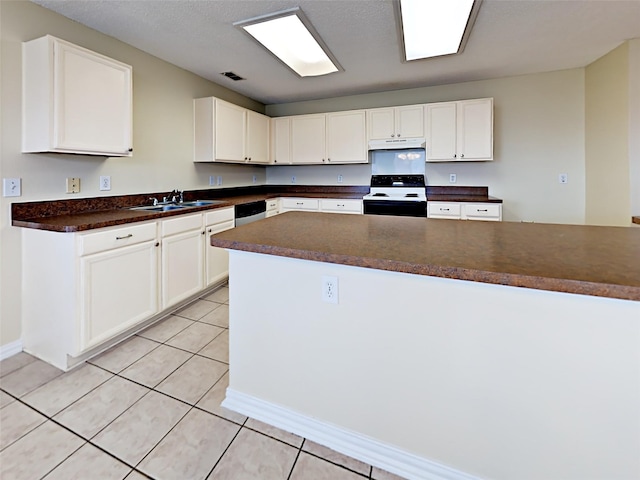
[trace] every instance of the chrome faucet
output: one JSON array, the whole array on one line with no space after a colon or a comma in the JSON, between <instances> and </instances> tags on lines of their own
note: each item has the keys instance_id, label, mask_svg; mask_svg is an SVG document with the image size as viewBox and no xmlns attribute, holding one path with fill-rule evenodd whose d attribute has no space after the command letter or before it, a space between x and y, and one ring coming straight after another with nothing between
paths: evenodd
<instances>
[{"instance_id":1,"label":"chrome faucet","mask_svg":"<svg viewBox=\"0 0 640 480\"><path fill-rule=\"evenodd\" d=\"M157 206L159 202L158 203L158 199L154 197L150 197L149 200L151 200L153 206Z\"/></svg>"}]
</instances>

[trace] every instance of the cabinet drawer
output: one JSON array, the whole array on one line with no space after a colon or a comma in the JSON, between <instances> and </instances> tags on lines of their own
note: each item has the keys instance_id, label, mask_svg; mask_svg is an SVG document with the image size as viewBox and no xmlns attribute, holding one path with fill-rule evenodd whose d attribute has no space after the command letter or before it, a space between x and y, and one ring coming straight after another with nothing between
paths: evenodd
<instances>
[{"instance_id":1,"label":"cabinet drawer","mask_svg":"<svg viewBox=\"0 0 640 480\"><path fill-rule=\"evenodd\" d=\"M234 208L233 207L229 208L216 209L205 213L205 225L207 226L231 220L234 220Z\"/></svg>"},{"instance_id":2,"label":"cabinet drawer","mask_svg":"<svg viewBox=\"0 0 640 480\"><path fill-rule=\"evenodd\" d=\"M268 212L273 211L277 211L279 207L279 200L277 199L266 200L266 211Z\"/></svg>"},{"instance_id":3,"label":"cabinet drawer","mask_svg":"<svg viewBox=\"0 0 640 480\"><path fill-rule=\"evenodd\" d=\"M427 202L427 209L429 217L438 217L459 218L461 214L461 206L459 203L437 202Z\"/></svg>"},{"instance_id":4,"label":"cabinet drawer","mask_svg":"<svg viewBox=\"0 0 640 480\"><path fill-rule=\"evenodd\" d=\"M162 237L192 230L202 228L202 214L196 214L194 215L185 215L162 221L161 230L162 228Z\"/></svg>"},{"instance_id":5,"label":"cabinet drawer","mask_svg":"<svg viewBox=\"0 0 640 480\"><path fill-rule=\"evenodd\" d=\"M282 208L285 210L300 210L317 211L319 208L319 203L318 199L298 198L282 198Z\"/></svg>"},{"instance_id":6,"label":"cabinet drawer","mask_svg":"<svg viewBox=\"0 0 640 480\"><path fill-rule=\"evenodd\" d=\"M133 224L128 226L108 229L80 235L78 237L78 254L82 256L131 245L153 240L156 238L157 226L155 222L142 224Z\"/></svg>"},{"instance_id":7,"label":"cabinet drawer","mask_svg":"<svg viewBox=\"0 0 640 480\"><path fill-rule=\"evenodd\" d=\"M207 235L212 235L218 233L231 229L235 227L235 220L226 220L228 221L221 222L214 224L207 225L206 229ZM208 236L206 241L208 244Z\"/></svg>"},{"instance_id":8,"label":"cabinet drawer","mask_svg":"<svg viewBox=\"0 0 640 480\"><path fill-rule=\"evenodd\" d=\"M472 219L501 221L501 204L488 204L468 203L463 205L463 212L464 210L463 218Z\"/></svg>"},{"instance_id":9,"label":"cabinet drawer","mask_svg":"<svg viewBox=\"0 0 640 480\"><path fill-rule=\"evenodd\" d=\"M320 203L321 211L326 212L334 212L347 213L362 214L362 201L353 199L322 199Z\"/></svg>"}]
</instances>

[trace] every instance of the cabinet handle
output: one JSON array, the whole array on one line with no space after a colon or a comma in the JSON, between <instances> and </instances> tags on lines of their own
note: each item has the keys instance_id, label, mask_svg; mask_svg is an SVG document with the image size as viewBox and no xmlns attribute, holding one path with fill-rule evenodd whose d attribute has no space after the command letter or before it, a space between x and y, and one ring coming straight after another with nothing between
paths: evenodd
<instances>
[{"instance_id":1,"label":"cabinet handle","mask_svg":"<svg viewBox=\"0 0 640 480\"><path fill-rule=\"evenodd\" d=\"M116 236L116 240L120 240L127 239L133 237L133 234L129 234L125 236Z\"/></svg>"},{"instance_id":2,"label":"cabinet handle","mask_svg":"<svg viewBox=\"0 0 640 480\"><path fill-rule=\"evenodd\" d=\"M207 233L204 231L201 232L203 236L204 235Z\"/></svg>"},{"instance_id":3,"label":"cabinet handle","mask_svg":"<svg viewBox=\"0 0 640 480\"><path fill-rule=\"evenodd\" d=\"M477 209L477 212L488 212L488 209Z\"/></svg>"},{"instance_id":4,"label":"cabinet handle","mask_svg":"<svg viewBox=\"0 0 640 480\"><path fill-rule=\"evenodd\" d=\"M277 163L278 162L275 158L274 161L274 163Z\"/></svg>"},{"instance_id":5,"label":"cabinet handle","mask_svg":"<svg viewBox=\"0 0 640 480\"><path fill-rule=\"evenodd\" d=\"M132 152L133 150L133 148L129 148L128 151L128 152Z\"/></svg>"},{"instance_id":6,"label":"cabinet handle","mask_svg":"<svg viewBox=\"0 0 640 480\"><path fill-rule=\"evenodd\" d=\"M462 155L459 157L464 158L464 154L460 154Z\"/></svg>"},{"instance_id":7,"label":"cabinet handle","mask_svg":"<svg viewBox=\"0 0 640 480\"><path fill-rule=\"evenodd\" d=\"M155 245L155 247L159 247L160 243L158 242L156 242Z\"/></svg>"},{"instance_id":8,"label":"cabinet handle","mask_svg":"<svg viewBox=\"0 0 640 480\"><path fill-rule=\"evenodd\" d=\"M398 138L402 136L401 135L399 132L397 135Z\"/></svg>"},{"instance_id":9,"label":"cabinet handle","mask_svg":"<svg viewBox=\"0 0 640 480\"><path fill-rule=\"evenodd\" d=\"M326 160L329 162L332 160L329 158Z\"/></svg>"},{"instance_id":10,"label":"cabinet handle","mask_svg":"<svg viewBox=\"0 0 640 480\"><path fill-rule=\"evenodd\" d=\"M454 153L453 158L457 158L457 154L455 154Z\"/></svg>"},{"instance_id":11,"label":"cabinet handle","mask_svg":"<svg viewBox=\"0 0 640 480\"><path fill-rule=\"evenodd\" d=\"M444 209L446 208L440 208L440 211L448 211L451 209L448 208Z\"/></svg>"},{"instance_id":12,"label":"cabinet handle","mask_svg":"<svg viewBox=\"0 0 640 480\"><path fill-rule=\"evenodd\" d=\"M391 137L394 138L395 136L395 134L391 134Z\"/></svg>"},{"instance_id":13,"label":"cabinet handle","mask_svg":"<svg viewBox=\"0 0 640 480\"><path fill-rule=\"evenodd\" d=\"M296 205L303 205L305 204L301 202L297 202Z\"/></svg>"}]
</instances>

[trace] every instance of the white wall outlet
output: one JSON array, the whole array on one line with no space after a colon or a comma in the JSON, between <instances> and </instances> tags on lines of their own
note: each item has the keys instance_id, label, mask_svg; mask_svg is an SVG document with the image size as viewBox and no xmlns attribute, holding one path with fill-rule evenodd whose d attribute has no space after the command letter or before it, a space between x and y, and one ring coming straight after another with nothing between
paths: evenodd
<instances>
[{"instance_id":1,"label":"white wall outlet","mask_svg":"<svg viewBox=\"0 0 640 480\"><path fill-rule=\"evenodd\" d=\"M568 182L568 174L564 173L562 173L558 175L558 180L560 184L567 184Z\"/></svg>"},{"instance_id":2,"label":"white wall outlet","mask_svg":"<svg viewBox=\"0 0 640 480\"><path fill-rule=\"evenodd\" d=\"M343 175L339 174L337 177L337 183L343 183Z\"/></svg>"},{"instance_id":3,"label":"white wall outlet","mask_svg":"<svg viewBox=\"0 0 640 480\"><path fill-rule=\"evenodd\" d=\"M109 176L100 176L99 190L103 191L107 191L111 190L111 177Z\"/></svg>"},{"instance_id":4,"label":"white wall outlet","mask_svg":"<svg viewBox=\"0 0 640 480\"><path fill-rule=\"evenodd\" d=\"M294 184L296 183L296 178L297 177L293 176L291 178L291 183Z\"/></svg>"},{"instance_id":5,"label":"white wall outlet","mask_svg":"<svg viewBox=\"0 0 640 480\"><path fill-rule=\"evenodd\" d=\"M67 178L66 179L66 193L79 193L80 191L80 178L76 177L69 177Z\"/></svg>"},{"instance_id":6,"label":"white wall outlet","mask_svg":"<svg viewBox=\"0 0 640 480\"><path fill-rule=\"evenodd\" d=\"M252 183L254 183L254 185L257 181L257 177L258 176L254 175L252 177Z\"/></svg>"},{"instance_id":7,"label":"white wall outlet","mask_svg":"<svg viewBox=\"0 0 640 480\"><path fill-rule=\"evenodd\" d=\"M322 301L326 303L338 304L338 278L335 276L322 276Z\"/></svg>"},{"instance_id":8,"label":"white wall outlet","mask_svg":"<svg viewBox=\"0 0 640 480\"><path fill-rule=\"evenodd\" d=\"M3 197L17 197L21 196L21 178L3 178Z\"/></svg>"},{"instance_id":9,"label":"white wall outlet","mask_svg":"<svg viewBox=\"0 0 640 480\"><path fill-rule=\"evenodd\" d=\"M453 183L452 184L457 182L457 174L453 173L449 174L449 183Z\"/></svg>"},{"instance_id":10,"label":"white wall outlet","mask_svg":"<svg viewBox=\"0 0 640 480\"><path fill-rule=\"evenodd\" d=\"M217 176L217 185L220 186L224 183L223 182L222 176Z\"/></svg>"},{"instance_id":11,"label":"white wall outlet","mask_svg":"<svg viewBox=\"0 0 640 480\"><path fill-rule=\"evenodd\" d=\"M216 184L216 180L215 176L211 175L210 177L209 175L209 186L215 186Z\"/></svg>"}]
</instances>

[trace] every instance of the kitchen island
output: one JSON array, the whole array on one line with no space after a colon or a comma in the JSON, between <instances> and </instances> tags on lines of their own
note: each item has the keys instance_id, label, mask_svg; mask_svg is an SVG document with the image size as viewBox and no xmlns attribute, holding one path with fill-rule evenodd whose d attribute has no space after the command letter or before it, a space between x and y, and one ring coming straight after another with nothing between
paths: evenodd
<instances>
[{"instance_id":1,"label":"kitchen island","mask_svg":"<svg viewBox=\"0 0 640 480\"><path fill-rule=\"evenodd\" d=\"M640 478L640 230L629 228L479 222L374 216L347 216L291 212L210 237L212 246L230 248L230 384L224 405L410 479L505 478L531 479ZM337 278L337 304L322 301L325 276Z\"/></svg>"}]
</instances>

